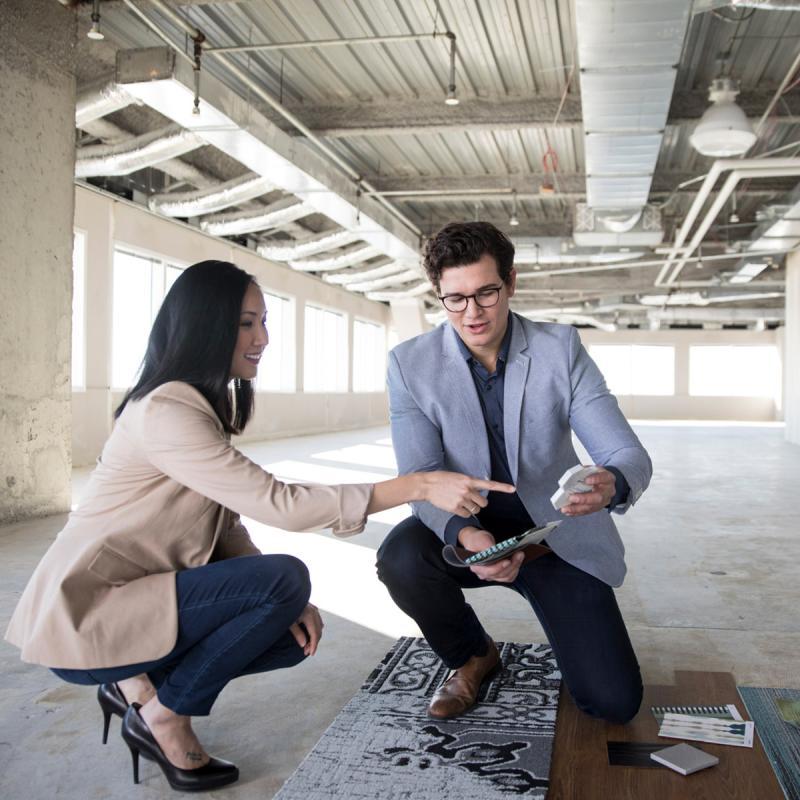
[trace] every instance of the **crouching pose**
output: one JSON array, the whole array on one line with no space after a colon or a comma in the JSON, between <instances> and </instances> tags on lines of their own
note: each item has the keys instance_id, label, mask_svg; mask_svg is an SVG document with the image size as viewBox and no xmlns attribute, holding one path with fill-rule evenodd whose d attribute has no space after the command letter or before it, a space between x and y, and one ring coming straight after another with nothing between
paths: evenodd
<instances>
[{"instance_id":1,"label":"crouching pose","mask_svg":"<svg viewBox=\"0 0 800 800\"><path fill-rule=\"evenodd\" d=\"M392 438L401 475L421 469L450 469L516 485L516 493L489 492L487 505L476 503L463 509L474 516L453 515L424 501L413 504L414 514L391 531L378 552L378 573L397 605L417 622L430 645L452 671L430 702L429 714L439 719L457 716L474 704L481 681L499 667L499 652L464 597L463 589L495 584L513 588L529 602L551 643L566 684L578 706L589 715L617 722L628 721L638 711L642 694L641 673L612 589L621 584L625 573L624 549L609 512L624 513L639 499L651 477L651 462L572 326L532 322L509 311L509 301L515 292L514 247L492 224L472 222L445 226L428 244L425 267L447 315L447 324L395 347L390 356L389 383ZM557 519L563 520L547 540L550 551L524 564L522 551L492 564L464 569L448 565L442 557L443 542L478 552L531 527ZM560 515L549 501L563 472L579 463L571 439L573 431L601 470L587 479L593 490L572 496Z\"/></svg>"},{"instance_id":2,"label":"crouching pose","mask_svg":"<svg viewBox=\"0 0 800 800\"><path fill-rule=\"evenodd\" d=\"M155 321L139 379L116 411L116 424L81 503L38 565L11 619L6 639L21 648L23 660L47 666L67 682L98 685L98 699L104 713L104 743L112 713L123 717L122 734L132 753L135 782L140 755L158 763L173 789L194 791L222 786L238 779L236 765L208 756L192 730L191 716L208 715L219 693L232 678L295 665L316 651L323 630L318 610L308 603L311 588L306 566L291 555L260 554L240 521L240 513L276 527L298 531L330 527L340 537L361 532L368 514L410 501L426 501L448 513L466 514L465 507L485 503L480 490L513 491L513 487L442 471L410 474L380 483L331 486L282 483L235 449L229 435L243 431L253 408L252 381L268 339L263 294L251 276L228 262L205 261L186 269L169 291Z\"/></svg>"}]
</instances>

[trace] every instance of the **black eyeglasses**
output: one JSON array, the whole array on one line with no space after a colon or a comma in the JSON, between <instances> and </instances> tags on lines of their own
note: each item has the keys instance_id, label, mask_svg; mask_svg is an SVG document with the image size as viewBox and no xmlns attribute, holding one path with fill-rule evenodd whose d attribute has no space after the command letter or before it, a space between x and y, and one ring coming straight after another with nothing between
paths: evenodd
<instances>
[{"instance_id":1,"label":"black eyeglasses","mask_svg":"<svg viewBox=\"0 0 800 800\"><path fill-rule=\"evenodd\" d=\"M452 312L462 312L466 310L469 299L473 299L478 307L487 308L497 305L502 286L484 288L475 293L470 295L452 294L439 297L445 308Z\"/></svg>"}]
</instances>

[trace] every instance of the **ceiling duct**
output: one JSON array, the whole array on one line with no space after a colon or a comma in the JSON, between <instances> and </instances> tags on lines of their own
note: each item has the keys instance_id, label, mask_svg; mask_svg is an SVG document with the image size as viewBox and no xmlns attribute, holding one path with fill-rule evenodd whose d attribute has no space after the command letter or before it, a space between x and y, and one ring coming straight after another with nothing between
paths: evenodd
<instances>
[{"instance_id":1,"label":"ceiling duct","mask_svg":"<svg viewBox=\"0 0 800 800\"><path fill-rule=\"evenodd\" d=\"M253 199L274 189L273 184L263 177L250 173L210 188L184 192L160 193L149 198L148 203L150 210L172 217L192 217L211 213Z\"/></svg>"},{"instance_id":2,"label":"ceiling duct","mask_svg":"<svg viewBox=\"0 0 800 800\"><path fill-rule=\"evenodd\" d=\"M331 250L353 242L358 238L357 234L342 229L319 234L304 240L287 242L272 242L258 247L259 254L268 259L282 262L291 261Z\"/></svg>"},{"instance_id":3,"label":"ceiling duct","mask_svg":"<svg viewBox=\"0 0 800 800\"><path fill-rule=\"evenodd\" d=\"M133 103L141 105L140 101L136 100L113 80L107 80L99 87L95 86L85 88L78 93L76 100L76 127L82 128L88 123L122 109Z\"/></svg>"},{"instance_id":4,"label":"ceiling duct","mask_svg":"<svg viewBox=\"0 0 800 800\"><path fill-rule=\"evenodd\" d=\"M120 143L107 145L92 145L80 148L76 151L75 176L79 178L126 175L139 170L182 155L206 144L198 134L183 129L176 125L169 125L164 128L141 135Z\"/></svg>"},{"instance_id":5,"label":"ceiling duct","mask_svg":"<svg viewBox=\"0 0 800 800\"><path fill-rule=\"evenodd\" d=\"M366 292L367 299L383 302L389 302L421 296L433 290L430 282L426 280L407 288L394 290Z\"/></svg>"},{"instance_id":6,"label":"ceiling duct","mask_svg":"<svg viewBox=\"0 0 800 800\"><path fill-rule=\"evenodd\" d=\"M296 270L305 271L329 271L349 267L363 262L380 255L379 249L371 245L360 243L355 246L334 254L303 259L290 260L289 265ZM420 274L416 272L416 278Z\"/></svg>"},{"instance_id":7,"label":"ceiling duct","mask_svg":"<svg viewBox=\"0 0 800 800\"><path fill-rule=\"evenodd\" d=\"M347 270L340 273L323 275L323 280L329 283L346 286L351 284L385 277L407 271L407 265L402 264L395 262L391 262L380 266L354 270Z\"/></svg>"},{"instance_id":8,"label":"ceiling duct","mask_svg":"<svg viewBox=\"0 0 800 800\"><path fill-rule=\"evenodd\" d=\"M208 216L200 221L200 228L209 234L223 236L231 236L273 229L297 220L314 213L313 209L306 203L294 197L285 197L260 209L227 212Z\"/></svg>"},{"instance_id":9,"label":"ceiling duct","mask_svg":"<svg viewBox=\"0 0 800 800\"><path fill-rule=\"evenodd\" d=\"M584 247L605 247L622 246L655 247L663 241L664 233L660 208L647 204L641 209L631 212L616 212L594 209L583 203L576 203L574 215L573 238L576 245Z\"/></svg>"},{"instance_id":10,"label":"ceiling duct","mask_svg":"<svg viewBox=\"0 0 800 800\"><path fill-rule=\"evenodd\" d=\"M576 22L585 141L587 205L593 209L627 210L632 213L646 205L660 148L689 16L690 0L576 0Z\"/></svg>"},{"instance_id":11,"label":"ceiling duct","mask_svg":"<svg viewBox=\"0 0 800 800\"><path fill-rule=\"evenodd\" d=\"M413 270L406 270L397 274L372 280L355 283L347 284L346 288L351 291L365 292L369 292L405 284L418 278L418 273Z\"/></svg>"},{"instance_id":12,"label":"ceiling duct","mask_svg":"<svg viewBox=\"0 0 800 800\"><path fill-rule=\"evenodd\" d=\"M312 251L317 252L361 239L378 248L380 252L392 258L418 263L418 237L411 229L371 197L359 194L358 185L301 141L288 135L254 108L251 102L241 97L208 72L203 72L200 88L199 113L194 113L195 80L193 68L167 47L117 52L117 81L130 93L158 112L191 131L197 131L204 139L254 172L267 178L278 188L298 197L314 209L352 233L352 238ZM313 253L287 253L280 260L289 260Z\"/></svg>"}]
</instances>

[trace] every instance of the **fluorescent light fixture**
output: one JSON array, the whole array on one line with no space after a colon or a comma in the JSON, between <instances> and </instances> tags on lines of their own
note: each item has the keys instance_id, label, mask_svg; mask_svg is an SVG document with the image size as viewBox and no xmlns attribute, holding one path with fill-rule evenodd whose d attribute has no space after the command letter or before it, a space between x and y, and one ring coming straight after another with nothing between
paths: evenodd
<instances>
[{"instance_id":1,"label":"fluorescent light fixture","mask_svg":"<svg viewBox=\"0 0 800 800\"><path fill-rule=\"evenodd\" d=\"M730 278L729 283L738 284L747 283L751 281L767 268L767 263L761 262L746 262L737 272L737 273Z\"/></svg>"}]
</instances>

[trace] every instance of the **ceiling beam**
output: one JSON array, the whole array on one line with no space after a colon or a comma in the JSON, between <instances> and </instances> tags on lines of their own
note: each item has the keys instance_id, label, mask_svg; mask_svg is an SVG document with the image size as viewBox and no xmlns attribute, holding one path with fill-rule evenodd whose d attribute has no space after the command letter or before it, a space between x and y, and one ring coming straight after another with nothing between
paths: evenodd
<instances>
[{"instance_id":1,"label":"ceiling beam","mask_svg":"<svg viewBox=\"0 0 800 800\"><path fill-rule=\"evenodd\" d=\"M391 100L372 103L353 103L330 105L291 104L287 106L317 135L332 138L446 133L454 131L505 130L552 128L562 98L555 96L533 96L529 97L479 98L463 98L458 106L447 106L438 98L424 98L411 101ZM667 124L676 125L695 122L709 106L708 93L704 91L675 92ZM775 87L743 91L737 100L750 118L757 120L772 98ZM581 98L577 94L566 97L558 119L557 128L577 128L582 126ZM789 94L784 97L775 120L784 123L800 123L800 96ZM289 130L284 120L275 117L273 112L262 109L266 116L292 135L297 135L297 130Z\"/></svg>"}]
</instances>

